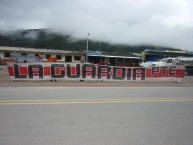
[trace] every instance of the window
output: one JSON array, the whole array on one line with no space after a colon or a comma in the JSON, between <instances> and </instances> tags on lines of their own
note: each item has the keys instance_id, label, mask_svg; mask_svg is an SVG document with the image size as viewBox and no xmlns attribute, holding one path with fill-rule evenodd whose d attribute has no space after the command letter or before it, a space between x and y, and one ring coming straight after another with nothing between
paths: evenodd
<instances>
[{"instance_id":1,"label":"window","mask_svg":"<svg viewBox=\"0 0 193 145\"><path fill-rule=\"evenodd\" d=\"M129 59L125 59L125 63L133 63L134 61L135 60Z\"/></svg>"},{"instance_id":2,"label":"window","mask_svg":"<svg viewBox=\"0 0 193 145\"><path fill-rule=\"evenodd\" d=\"M5 58L9 58L10 57L10 53L9 52L5 52L4 55Z\"/></svg>"},{"instance_id":3,"label":"window","mask_svg":"<svg viewBox=\"0 0 193 145\"><path fill-rule=\"evenodd\" d=\"M122 63L123 63L123 59L121 58L117 58L117 62Z\"/></svg>"},{"instance_id":4,"label":"window","mask_svg":"<svg viewBox=\"0 0 193 145\"><path fill-rule=\"evenodd\" d=\"M21 56L27 56L27 53L21 53Z\"/></svg>"},{"instance_id":5,"label":"window","mask_svg":"<svg viewBox=\"0 0 193 145\"><path fill-rule=\"evenodd\" d=\"M72 62L72 56L65 56L65 62Z\"/></svg>"},{"instance_id":6,"label":"window","mask_svg":"<svg viewBox=\"0 0 193 145\"><path fill-rule=\"evenodd\" d=\"M56 55L57 60L61 60L61 55Z\"/></svg>"},{"instance_id":7,"label":"window","mask_svg":"<svg viewBox=\"0 0 193 145\"><path fill-rule=\"evenodd\" d=\"M46 54L46 59L50 58L51 56L52 55Z\"/></svg>"},{"instance_id":8,"label":"window","mask_svg":"<svg viewBox=\"0 0 193 145\"><path fill-rule=\"evenodd\" d=\"M167 59L165 58L160 61L161 62L167 62Z\"/></svg>"},{"instance_id":9,"label":"window","mask_svg":"<svg viewBox=\"0 0 193 145\"><path fill-rule=\"evenodd\" d=\"M172 59L168 59L167 62L168 63L172 63Z\"/></svg>"},{"instance_id":10,"label":"window","mask_svg":"<svg viewBox=\"0 0 193 145\"><path fill-rule=\"evenodd\" d=\"M74 60L76 61L80 61L81 60L81 56L74 56Z\"/></svg>"}]
</instances>

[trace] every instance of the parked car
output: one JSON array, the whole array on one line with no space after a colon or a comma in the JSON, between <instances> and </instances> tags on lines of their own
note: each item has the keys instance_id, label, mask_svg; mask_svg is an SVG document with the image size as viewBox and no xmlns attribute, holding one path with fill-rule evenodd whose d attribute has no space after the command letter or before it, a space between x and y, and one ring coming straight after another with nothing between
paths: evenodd
<instances>
[{"instance_id":1,"label":"parked car","mask_svg":"<svg viewBox=\"0 0 193 145\"><path fill-rule=\"evenodd\" d=\"M169 66L174 65L174 62L176 58L164 58L159 61L155 62L152 63L152 66Z\"/></svg>"}]
</instances>

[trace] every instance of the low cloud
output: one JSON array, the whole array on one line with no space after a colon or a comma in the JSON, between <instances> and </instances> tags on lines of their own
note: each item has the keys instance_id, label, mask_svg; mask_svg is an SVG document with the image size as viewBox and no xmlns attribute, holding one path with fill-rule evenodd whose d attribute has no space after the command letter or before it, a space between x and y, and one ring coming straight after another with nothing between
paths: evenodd
<instances>
[{"instance_id":1,"label":"low cloud","mask_svg":"<svg viewBox=\"0 0 193 145\"><path fill-rule=\"evenodd\" d=\"M90 32L89 39L107 41L114 43L131 44L129 45L147 44L167 46L193 51L193 14L193 2L190 0L137 0L74 0L60 0L56 1L52 0L27 0L1 0L0 5L0 29L4 31L7 30L28 29L49 28L54 31L66 34L67 33L72 34L73 37L80 38L86 38L88 33Z\"/></svg>"}]
</instances>

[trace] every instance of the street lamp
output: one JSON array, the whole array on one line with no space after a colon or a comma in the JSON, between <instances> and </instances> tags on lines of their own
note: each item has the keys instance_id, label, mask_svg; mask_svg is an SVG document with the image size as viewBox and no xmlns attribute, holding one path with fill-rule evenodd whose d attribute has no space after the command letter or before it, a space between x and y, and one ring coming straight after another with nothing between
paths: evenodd
<instances>
[{"instance_id":1,"label":"street lamp","mask_svg":"<svg viewBox=\"0 0 193 145\"><path fill-rule=\"evenodd\" d=\"M87 44L86 57L86 62L88 62L88 41L90 33L88 33L87 38Z\"/></svg>"}]
</instances>

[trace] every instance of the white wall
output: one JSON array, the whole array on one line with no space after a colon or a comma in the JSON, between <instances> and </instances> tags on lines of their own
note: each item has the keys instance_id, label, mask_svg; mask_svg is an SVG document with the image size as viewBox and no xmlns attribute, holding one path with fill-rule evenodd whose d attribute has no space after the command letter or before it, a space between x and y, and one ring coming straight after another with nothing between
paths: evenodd
<instances>
[{"instance_id":1,"label":"white wall","mask_svg":"<svg viewBox=\"0 0 193 145\"><path fill-rule=\"evenodd\" d=\"M61 61L65 61L65 55L62 55Z\"/></svg>"},{"instance_id":2,"label":"white wall","mask_svg":"<svg viewBox=\"0 0 193 145\"><path fill-rule=\"evenodd\" d=\"M2 52L0 52L0 55L1 59L4 58L4 53Z\"/></svg>"},{"instance_id":3,"label":"white wall","mask_svg":"<svg viewBox=\"0 0 193 145\"><path fill-rule=\"evenodd\" d=\"M9 56L21 56L21 53L19 52L13 52L9 54L11 55Z\"/></svg>"},{"instance_id":4,"label":"white wall","mask_svg":"<svg viewBox=\"0 0 193 145\"><path fill-rule=\"evenodd\" d=\"M85 56L78 55L73 55L72 58L72 62L79 62L77 63L81 62L82 59L84 62L85 60ZM77 60L74 60L74 57L76 56L81 56L81 60Z\"/></svg>"},{"instance_id":5,"label":"white wall","mask_svg":"<svg viewBox=\"0 0 193 145\"><path fill-rule=\"evenodd\" d=\"M61 60L57 60L60 61L65 62L65 56L72 56L72 62L81 62L81 60L84 60L85 60L85 56L77 55L82 57L80 58L82 59L79 61L74 60L74 56L78 56L76 55L70 54L59 54L57 55L61 55ZM32 52L23 52L23 53L27 53L27 56L35 56L35 54L43 55L47 56L45 55L50 53L46 53ZM10 52L10 56L21 56L21 54L22 52L17 51L15 52L11 51L13 52ZM2 51L0 51L0 56L2 60L4 57L4 52ZM51 54L51 57L56 57L57 54ZM46 61L48 60L44 58L43 60Z\"/></svg>"},{"instance_id":6,"label":"white wall","mask_svg":"<svg viewBox=\"0 0 193 145\"><path fill-rule=\"evenodd\" d=\"M81 59L84 63L86 61L85 58L86 60L85 56L81 56Z\"/></svg>"},{"instance_id":7,"label":"white wall","mask_svg":"<svg viewBox=\"0 0 193 145\"><path fill-rule=\"evenodd\" d=\"M36 53L27 53L27 56L35 56Z\"/></svg>"}]
</instances>

